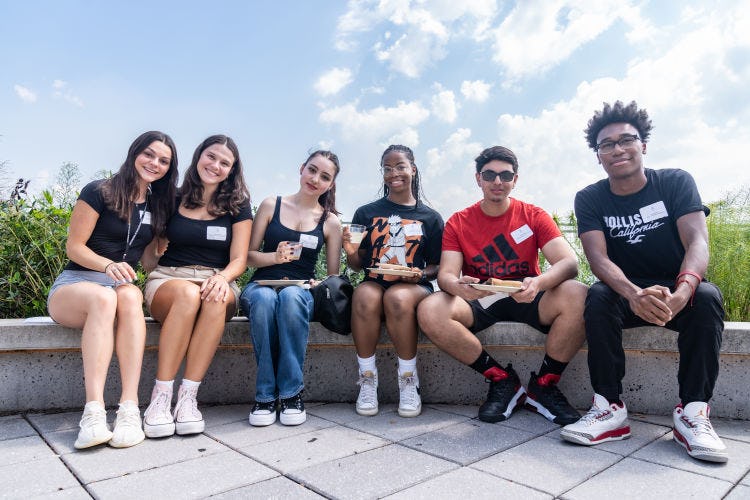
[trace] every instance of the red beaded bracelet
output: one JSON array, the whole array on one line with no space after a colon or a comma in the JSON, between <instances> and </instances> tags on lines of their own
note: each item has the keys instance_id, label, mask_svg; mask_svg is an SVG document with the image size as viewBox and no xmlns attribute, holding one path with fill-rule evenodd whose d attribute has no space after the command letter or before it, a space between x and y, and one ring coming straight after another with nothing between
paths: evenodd
<instances>
[{"instance_id":1,"label":"red beaded bracelet","mask_svg":"<svg viewBox=\"0 0 750 500\"><path fill-rule=\"evenodd\" d=\"M680 283L684 282L688 284L691 289L691 294L690 303L691 307L693 304L695 293L698 286L702 281L702 277L698 274L692 271L683 271L678 274L677 279L675 286L675 290ZM692 276L698 279L698 285L693 285L685 276Z\"/></svg>"}]
</instances>

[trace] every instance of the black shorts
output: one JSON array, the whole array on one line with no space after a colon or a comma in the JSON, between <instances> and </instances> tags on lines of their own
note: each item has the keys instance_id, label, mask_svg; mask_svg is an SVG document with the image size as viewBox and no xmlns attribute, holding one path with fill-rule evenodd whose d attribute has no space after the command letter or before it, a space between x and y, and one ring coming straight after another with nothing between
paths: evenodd
<instances>
[{"instance_id":1,"label":"black shorts","mask_svg":"<svg viewBox=\"0 0 750 500\"><path fill-rule=\"evenodd\" d=\"M503 298L495 302L486 309L481 306L477 300L469 301L474 321L470 329L475 334L498 322L505 321L511 321L524 323L531 326L545 334L549 333L550 325L541 325L539 318L539 303L545 292L539 292L531 303L518 303L510 297Z\"/></svg>"}]
</instances>

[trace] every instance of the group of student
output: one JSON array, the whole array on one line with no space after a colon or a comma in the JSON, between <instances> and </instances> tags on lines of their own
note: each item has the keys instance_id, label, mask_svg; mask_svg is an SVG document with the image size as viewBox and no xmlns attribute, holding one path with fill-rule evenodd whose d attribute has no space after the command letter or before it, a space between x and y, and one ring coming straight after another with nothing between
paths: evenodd
<instances>
[{"instance_id":1,"label":"group of student","mask_svg":"<svg viewBox=\"0 0 750 500\"><path fill-rule=\"evenodd\" d=\"M342 247L350 268L366 272L353 294L351 325L357 355L359 392L354 409L362 416L379 413L376 351L383 321L398 358L399 416L417 417L422 408L417 367L417 336L420 328L438 348L480 373L489 383L488 400L479 407L478 419L489 422L503 421L524 404L562 427L561 438L577 444L593 445L630 436L625 403L620 399L625 368L621 329L650 323L679 331L679 403L673 412L674 438L695 459L726 462L726 448L710 425L708 403L716 381L723 325L720 290L704 279L708 258L704 208L691 175L676 169L650 170L642 165L652 124L645 110L618 102L595 113L584 132L608 178L579 191L574 202L581 241L598 282L590 288L576 280L578 259L547 212L510 196L518 181L518 161L512 150L498 145L486 149L475 159L475 180L483 195L480 201L452 215L445 224L439 214L425 204L414 154L407 146L391 145L380 156L383 197L357 209L351 223L366 227L362 240L339 221L335 198L339 159L330 151L316 150L300 165L297 193L264 199L253 216L237 145L227 135L210 136L198 146L178 190L176 148L167 134L147 131L134 141L120 170L110 178L84 186L71 217L67 251L70 261L50 289L47 307L53 320L81 330L86 402L75 447L81 449L108 442L113 447L131 447L144 439L202 432L205 424L197 403L197 391L215 354L226 321L240 310L247 314L257 367L255 401L248 419L252 426L305 423L303 367L313 304L315 265L325 244L327 275L339 274ZM544 359L525 387L511 365L503 366L483 349L476 333L499 321L520 321L547 334ZM594 396L592 408L582 417L557 387L564 370L586 340ZM157 372L150 403L141 418L137 394L145 341L144 299L150 314L161 323ZM108 426L103 386L114 349L117 353L123 388L113 430ZM507 296L473 286L494 278L520 281L520 290ZM149 273L143 294L133 283L138 260ZM234 281L249 267L256 270L242 292ZM185 371L172 409L174 378L184 360ZM539 268L540 250L548 265Z\"/></svg>"}]
</instances>

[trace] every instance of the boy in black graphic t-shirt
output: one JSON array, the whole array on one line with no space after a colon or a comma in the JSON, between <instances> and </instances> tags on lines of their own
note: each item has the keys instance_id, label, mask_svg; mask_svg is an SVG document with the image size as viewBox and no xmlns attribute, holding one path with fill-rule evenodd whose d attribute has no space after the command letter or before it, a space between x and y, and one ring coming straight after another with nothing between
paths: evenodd
<instances>
[{"instance_id":1,"label":"boy in black graphic t-shirt","mask_svg":"<svg viewBox=\"0 0 750 500\"><path fill-rule=\"evenodd\" d=\"M627 438L630 434L626 406L620 399L625 368L625 357L622 345L622 328L653 324L679 331L680 363L678 377L680 403L673 412L674 438L694 458L717 462L727 462L726 448L714 431L708 418L708 405L718 373L724 314L721 294L717 287L704 279L708 261L707 232L704 209L693 178L687 172L677 169L652 170L644 167L643 162L651 126L647 113L632 102L626 107L618 100L614 106L607 105L590 120L586 130L587 140L609 177L579 191L574 202L579 235L593 272L601 281L590 287L586 303L585 319L590 377L595 394L592 409L577 422L566 426L560 433L565 440L586 445Z\"/></svg>"}]
</instances>

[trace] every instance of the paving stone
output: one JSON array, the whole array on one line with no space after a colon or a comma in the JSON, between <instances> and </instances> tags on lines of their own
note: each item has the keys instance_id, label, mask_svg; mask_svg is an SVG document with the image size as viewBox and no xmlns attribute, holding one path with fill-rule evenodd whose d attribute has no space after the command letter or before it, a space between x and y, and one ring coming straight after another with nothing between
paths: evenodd
<instances>
[{"instance_id":1,"label":"paving stone","mask_svg":"<svg viewBox=\"0 0 750 500\"><path fill-rule=\"evenodd\" d=\"M84 484L116 477L140 471L146 470L200 457L207 456L226 451L226 447L203 435L196 435L187 437L175 436L162 439L148 439L137 445L129 448L117 449L105 445L83 450L78 450L62 455L62 458Z\"/></svg>"},{"instance_id":2,"label":"paving stone","mask_svg":"<svg viewBox=\"0 0 750 500\"><path fill-rule=\"evenodd\" d=\"M634 453L631 457L659 464L736 483L750 470L750 444L738 441L724 440L729 456L729 462L722 464L703 461L695 459L689 456L683 447L673 440L673 434L670 432L660 439Z\"/></svg>"},{"instance_id":3,"label":"paving stone","mask_svg":"<svg viewBox=\"0 0 750 500\"><path fill-rule=\"evenodd\" d=\"M32 496L52 493L69 488L79 486L78 482L58 458L48 458L30 462L10 464L0 467L0 495L4 498L27 498Z\"/></svg>"},{"instance_id":4,"label":"paving stone","mask_svg":"<svg viewBox=\"0 0 750 500\"><path fill-rule=\"evenodd\" d=\"M359 453L389 444L389 442L372 435L351 429L337 426L297 435L278 440L240 448L239 451L285 474L289 472L332 460Z\"/></svg>"},{"instance_id":5,"label":"paving stone","mask_svg":"<svg viewBox=\"0 0 750 500\"><path fill-rule=\"evenodd\" d=\"M278 421L274 424L264 427L253 427L245 420L209 428L204 431L205 434L235 449L266 442L274 441L299 434L307 433L335 425L334 423L308 414L305 424L295 426L284 426Z\"/></svg>"},{"instance_id":6,"label":"paving stone","mask_svg":"<svg viewBox=\"0 0 750 500\"><path fill-rule=\"evenodd\" d=\"M0 466L15 464L50 458L54 458L57 456L39 436L36 435L14 439L0 441Z\"/></svg>"},{"instance_id":7,"label":"paving stone","mask_svg":"<svg viewBox=\"0 0 750 500\"><path fill-rule=\"evenodd\" d=\"M647 422L655 425L659 425L672 428L673 424L673 420L671 414L667 415L652 415L636 413L629 413L628 417L631 421L634 420L638 421Z\"/></svg>"},{"instance_id":8,"label":"paving stone","mask_svg":"<svg viewBox=\"0 0 750 500\"><path fill-rule=\"evenodd\" d=\"M542 436L475 463L472 467L554 495L558 495L609 467L623 457L591 447L574 445L555 438Z\"/></svg>"},{"instance_id":9,"label":"paving stone","mask_svg":"<svg viewBox=\"0 0 750 500\"><path fill-rule=\"evenodd\" d=\"M38 435L33 428L27 421L20 416L16 415L11 416L0 417L0 441L5 440Z\"/></svg>"},{"instance_id":10,"label":"paving stone","mask_svg":"<svg viewBox=\"0 0 750 500\"><path fill-rule=\"evenodd\" d=\"M82 486L76 486L71 488L61 489L51 493L42 494L34 497L34 500L90 500L92 497Z\"/></svg>"},{"instance_id":11,"label":"paving stone","mask_svg":"<svg viewBox=\"0 0 750 500\"><path fill-rule=\"evenodd\" d=\"M725 496L723 500L747 500L750 496L750 486L741 485L737 485L727 496Z\"/></svg>"},{"instance_id":12,"label":"paving stone","mask_svg":"<svg viewBox=\"0 0 750 500\"><path fill-rule=\"evenodd\" d=\"M82 413L82 411L48 414L27 414L27 418L43 434L48 432L52 432L73 429L78 429Z\"/></svg>"},{"instance_id":13,"label":"paving stone","mask_svg":"<svg viewBox=\"0 0 750 500\"><path fill-rule=\"evenodd\" d=\"M201 498L271 478L279 474L274 471L234 451L227 451L164 466L154 469L140 471L107 480L88 484L92 492L98 498L151 498L176 499Z\"/></svg>"},{"instance_id":14,"label":"paving stone","mask_svg":"<svg viewBox=\"0 0 750 500\"><path fill-rule=\"evenodd\" d=\"M750 472L747 473L741 482L741 484L748 486L750 486Z\"/></svg>"},{"instance_id":15,"label":"paving stone","mask_svg":"<svg viewBox=\"0 0 750 500\"><path fill-rule=\"evenodd\" d=\"M320 499L324 497L287 478L282 476L229 491L210 497L216 500L246 499L250 498L257 499L261 498L274 499L290 498L306 500Z\"/></svg>"},{"instance_id":16,"label":"paving stone","mask_svg":"<svg viewBox=\"0 0 750 500\"><path fill-rule=\"evenodd\" d=\"M240 404L238 405L226 405L203 407L199 408L203 415L207 428L210 428L235 422L243 422L248 423L248 418L252 405L246 404Z\"/></svg>"},{"instance_id":17,"label":"paving stone","mask_svg":"<svg viewBox=\"0 0 750 500\"><path fill-rule=\"evenodd\" d=\"M713 427L720 437L750 443L750 420L737 420L715 419L711 419Z\"/></svg>"},{"instance_id":18,"label":"paving stone","mask_svg":"<svg viewBox=\"0 0 750 500\"><path fill-rule=\"evenodd\" d=\"M55 453L61 455L78 451L74 448L74 444L77 438L78 432L78 428L66 430L44 433L43 436L55 452ZM106 445L102 445L99 447L106 447Z\"/></svg>"},{"instance_id":19,"label":"paving stone","mask_svg":"<svg viewBox=\"0 0 750 500\"><path fill-rule=\"evenodd\" d=\"M536 437L533 434L518 430L483 422L478 420L470 420L402 441L402 445L464 465L472 463Z\"/></svg>"},{"instance_id":20,"label":"paving stone","mask_svg":"<svg viewBox=\"0 0 750 500\"><path fill-rule=\"evenodd\" d=\"M368 417L357 416L358 418L347 423L347 426L394 441L399 441L413 437L445 427L470 420L463 416L452 413L447 413L430 408L423 408L422 414L415 418L407 418L401 417L395 412L381 412L374 416Z\"/></svg>"},{"instance_id":21,"label":"paving stone","mask_svg":"<svg viewBox=\"0 0 750 500\"><path fill-rule=\"evenodd\" d=\"M583 500L588 499L599 500L609 492L620 492L631 498L684 498L721 499L733 485L728 482L668 467L630 458L625 459L599 474L565 493L562 498L570 500Z\"/></svg>"},{"instance_id":22,"label":"paving stone","mask_svg":"<svg viewBox=\"0 0 750 500\"><path fill-rule=\"evenodd\" d=\"M432 500L440 498L469 498L473 500L519 500L552 499L552 496L489 474L468 468L460 468L401 491L385 498L394 500L399 499Z\"/></svg>"},{"instance_id":23,"label":"paving stone","mask_svg":"<svg viewBox=\"0 0 750 500\"><path fill-rule=\"evenodd\" d=\"M476 418L478 414L478 406L468 405L433 404L427 403L425 406L441 411L448 413L453 413L471 418Z\"/></svg>"},{"instance_id":24,"label":"paving stone","mask_svg":"<svg viewBox=\"0 0 750 500\"><path fill-rule=\"evenodd\" d=\"M630 420L631 433L631 437L624 440L607 442L596 446L597 449L614 453L624 456L630 455L637 450L671 432L671 428L644 422L634 420Z\"/></svg>"},{"instance_id":25,"label":"paving stone","mask_svg":"<svg viewBox=\"0 0 750 500\"><path fill-rule=\"evenodd\" d=\"M455 464L394 444L388 446L292 472L288 476L327 497L360 499L379 498L440 475L457 468Z\"/></svg>"},{"instance_id":26,"label":"paving stone","mask_svg":"<svg viewBox=\"0 0 750 500\"><path fill-rule=\"evenodd\" d=\"M345 424L353 420L361 419L362 417L355 412L355 403L328 403L308 410L308 413L333 422L341 424Z\"/></svg>"},{"instance_id":27,"label":"paving stone","mask_svg":"<svg viewBox=\"0 0 750 500\"><path fill-rule=\"evenodd\" d=\"M506 420L495 424L525 431L538 436L559 430L561 427L536 413L523 409L514 413Z\"/></svg>"}]
</instances>

